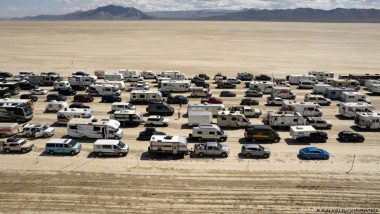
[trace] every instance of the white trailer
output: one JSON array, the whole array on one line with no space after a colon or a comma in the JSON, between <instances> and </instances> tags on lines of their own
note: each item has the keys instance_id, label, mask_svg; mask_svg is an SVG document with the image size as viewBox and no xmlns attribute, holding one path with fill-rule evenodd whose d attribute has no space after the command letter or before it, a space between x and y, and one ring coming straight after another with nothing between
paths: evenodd
<instances>
[{"instance_id":1,"label":"white trailer","mask_svg":"<svg viewBox=\"0 0 380 214\"><path fill-rule=\"evenodd\" d=\"M140 72L138 70L126 69L120 69L118 72L123 75L124 79L124 80L129 81L130 79L131 78L135 76L140 76Z\"/></svg>"},{"instance_id":2,"label":"white trailer","mask_svg":"<svg viewBox=\"0 0 380 214\"><path fill-rule=\"evenodd\" d=\"M120 90L124 90L125 89L125 85L124 81L115 81L101 80L97 80L94 85L113 85L117 86Z\"/></svg>"},{"instance_id":3,"label":"white trailer","mask_svg":"<svg viewBox=\"0 0 380 214\"><path fill-rule=\"evenodd\" d=\"M274 127L287 127L300 125L304 125L305 123L305 119L301 114L297 112L287 111L280 111L278 112L268 111L266 116L263 120L263 124L271 126Z\"/></svg>"},{"instance_id":4,"label":"white trailer","mask_svg":"<svg viewBox=\"0 0 380 214\"><path fill-rule=\"evenodd\" d=\"M54 90L66 90L70 88L71 86L69 82L67 81L62 81L58 82L54 82Z\"/></svg>"},{"instance_id":5,"label":"white trailer","mask_svg":"<svg viewBox=\"0 0 380 214\"><path fill-rule=\"evenodd\" d=\"M322 117L323 113L321 109L319 104L312 102L301 102L284 100L283 103L281 111L288 111L299 112L302 116L307 117Z\"/></svg>"},{"instance_id":6,"label":"white trailer","mask_svg":"<svg viewBox=\"0 0 380 214\"><path fill-rule=\"evenodd\" d=\"M209 89L210 88L196 87L192 87L191 90L191 97L208 97L212 95Z\"/></svg>"},{"instance_id":7,"label":"white trailer","mask_svg":"<svg viewBox=\"0 0 380 214\"><path fill-rule=\"evenodd\" d=\"M323 81L327 78L334 78L334 74L333 72L325 71L311 71L307 73L310 75L316 76L317 80L319 81Z\"/></svg>"},{"instance_id":8,"label":"white trailer","mask_svg":"<svg viewBox=\"0 0 380 214\"><path fill-rule=\"evenodd\" d=\"M188 126L197 126L203 124L211 124L212 122L213 116L211 112L205 111L190 111L188 114Z\"/></svg>"},{"instance_id":9,"label":"white trailer","mask_svg":"<svg viewBox=\"0 0 380 214\"><path fill-rule=\"evenodd\" d=\"M191 81L189 80L162 80L160 86L160 91L165 92L187 92L191 91L190 87L191 85Z\"/></svg>"},{"instance_id":10,"label":"white trailer","mask_svg":"<svg viewBox=\"0 0 380 214\"><path fill-rule=\"evenodd\" d=\"M367 89L373 94L379 94L380 92L380 84L373 84Z\"/></svg>"},{"instance_id":11,"label":"white trailer","mask_svg":"<svg viewBox=\"0 0 380 214\"><path fill-rule=\"evenodd\" d=\"M21 126L17 123L0 123L0 137L3 138L11 136L18 134L22 130Z\"/></svg>"},{"instance_id":12,"label":"white trailer","mask_svg":"<svg viewBox=\"0 0 380 214\"><path fill-rule=\"evenodd\" d=\"M144 103L155 102L159 102L163 101L162 93L159 91L151 90L145 91L147 90L132 90L130 94L130 100L131 102Z\"/></svg>"},{"instance_id":13,"label":"white trailer","mask_svg":"<svg viewBox=\"0 0 380 214\"><path fill-rule=\"evenodd\" d=\"M189 153L189 149L187 147L188 143L185 137L179 136L156 135L153 135L150 140L150 145L148 148L149 153L154 154L163 154L180 155L184 155Z\"/></svg>"},{"instance_id":14,"label":"white trailer","mask_svg":"<svg viewBox=\"0 0 380 214\"><path fill-rule=\"evenodd\" d=\"M317 82L317 77L313 75L288 75L287 78L290 84L293 85L298 85L301 80L307 80L315 82Z\"/></svg>"},{"instance_id":15,"label":"white trailer","mask_svg":"<svg viewBox=\"0 0 380 214\"><path fill-rule=\"evenodd\" d=\"M94 96L98 96L113 95L119 96L121 95L121 91L119 87L115 85L92 85L88 87L87 91L90 95Z\"/></svg>"},{"instance_id":16,"label":"white trailer","mask_svg":"<svg viewBox=\"0 0 380 214\"><path fill-rule=\"evenodd\" d=\"M248 118L245 117L242 113L238 111L234 112L226 111L220 111L217 116L217 124L219 127L226 128L244 128L250 125L252 125L251 124Z\"/></svg>"},{"instance_id":17,"label":"white trailer","mask_svg":"<svg viewBox=\"0 0 380 214\"><path fill-rule=\"evenodd\" d=\"M359 92L342 92L342 94L340 96L341 101L344 102L365 102L371 104L371 101L367 99L366 95L363 94Z\"/></svg>"},{"instance_id":18,"label":"white trailer","mask_svg":"<svg viewBox=\"0 0 380 214\"><path fill-rule=\"evenodd\" d=\"M202 104L188 104L187 110L187 114L189 114L189 112L205 112L203 111L211 112L213 116L217 116L219 111L223 111L224 109L224 105L222 104L212 104L204 103Z\"/></svg>"},{"instance_id":19,"label":"white trailer","mask_svg":"<svg viewBox=\"0 0 380 214\"><path fill-rule=\"evenodd\" d=\"M120 127L120 122L112 119L103 119L99 121L95 121L91 119L85 118L74 118L69 121L67 125L67 134L71 137L77 138L81 138L110 139L121 139L123 135L123 131Z\"/></svg>"},{"instance_id":20,"label":"white trailer","mask_svg":"<svg viewBox=\"0 0 380 214\"><path fill-rule=\"evenodd\" d=\"M274 86L271 92L271 96L274 97L279 97L283 99L294 99L296 98L296 94L292 92L290 87L282 87Z\"/></svg>"},{"instance_id":21,"label":"white trailer","mask_svg":"<svg viewBox=\"0 0 380 214\"><path fill-rule=\"evenodd\" d=\"M362 113L373 112L375 108L370 104L363 102L348 102L346 103L340 103L339 108L339 114L347 118L352 118L356 117L358 113Z\"/></svg>"},{"instance_id":22,"label":"white trailer","mask_svg":"<svg viewBox=\"0 0 380 214\"><path fill-rule=\"evenodd\" d=\"M109 81L124 81L124 78L123 74L117 73L105 73L104 76L104 80Z\"/></svg>"},{"instance_id":23,"label":"white trailer","mask_svg":"<svg viewBox=\"0 0 380 214\"><path fill-rule=\"evenodd\" d=\"M90 109L84 109L70 108L66 108L57 112L57 119L59 124L66 124L73 118L84 118L92 120L96 118L92 115L93 111Z\"/></svg>"},{"instance_id":24,"label":"white trailer","mask_svg":"<svg viewBox=\"0 0 380 214\"><path fill-rule=\"evenodd\" d=\"M326 89L329 88L330 88L334 87L329 84L321 83L317 84L314 84L313 87L313 93L318 94L324 94L326 93Z\"/></svg>"},{"instance_id":25,"label":"white trailer","mask_svg":"<svg viewBox=\"0 0 380 214\"><path fill-rule=\"evenodd\" d=\"M264 94L269 94L271 93L273 88L276 85L273 82L269 81L251 81L249 84L249 89L256 90L263 93Z\"/></svg>"},{"instance_id":26,"label":"white trailer","mask_svg":"<svg viewBox=\"0 0 380 214\"><path fill-rule=\"evenodd\" d=\"M158 74L157 73L157 78L163 77L165 78L169 78L175 80L182 80L186 79L185 75L183 74L179 71L165 71Z\"/></svg>"},{"instance_id":27,"label":"white trailer","mask_svg":"<svg viewBox=\"0 0 380 214\"><path fill-rule=\"evenodd\" d=\"M95 83L97 79L97 77L95 76L87 76L73 75L69 77L68 78L68 82L69 82L71 86L76 87L86 87Z\"/></svg>"},{"instance_id":28,"label":"white trailer","mask_svg":"<svg viewBox=\"0 0 380 214\"><path fill-rule=\"evenodd\" d=\"M375 112L369 112L365 113L358 113L356 118L355 119L355 124L361 128L364 129L380 129L380 114Z\"/></svg>"}]
</instances>

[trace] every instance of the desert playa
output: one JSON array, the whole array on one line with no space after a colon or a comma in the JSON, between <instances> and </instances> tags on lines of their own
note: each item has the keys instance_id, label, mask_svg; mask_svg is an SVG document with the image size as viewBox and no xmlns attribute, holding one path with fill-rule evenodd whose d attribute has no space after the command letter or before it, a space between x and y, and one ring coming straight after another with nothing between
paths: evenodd
<instances>
[{"instance_id":1,"label":"desert playa","mask_svg":"<svg viewBox=\"0 0 380 214\"><path fill-rule=\"evenodd\" d=\"M364 213L359 209L371 209L378 213L380 208L380 155L379 132L361 132L366 138L365 143L341 143L336 140L339 131L349 129L353 124L353 120L342 120L337 117L338 109L335 102L329 107L322 107L325 118L332 121L333 129L327 131L329 135L328 143L311 145L327 149L332 155L328 161L305 161L297 158L298 150L308 145L290 143L283 139L290 138L289 131L280 131L281 142L263 145L270 148L272 154L269 159L247 159L239 157L244 130L227 130L227 143L231 149L229 157L224 159L212 158L150 159L147 153L148 142L136 141L137 134L145 128L141 125L136 128L124 128L124 136L122 140L130 146L130 153L124 158L97 158L91 153L93 140L80 141L84 149L76 156L50 156L42 153L47 139L31 140L37 147L28 154L0 154L0 212L7 213L29 212L34 213L66 213L70 212L87 213L238 213L312 213L333 211ZM123 68L131 68L157 71L179 70L189 77L202 71L212 76L219 71L230 77L235 77L237 72L246 71L271 74L277 77L284 77L288 74L304 74L314 69L334 71L336 75L348 73L380 73L380 24L283 23L267 22L201 22L179 21L70 21L41 22L5 21L0 23L0 70L16 73L27 70L36 72L57 71L66 77L78 69L91 73L98 68L113 71ZM56 122L56 115L43 113L47 103L42 95L34 107L33 124L38 122L52 124ZM172 135L188 136L191 130L181 125L187 123L187 118L177 119L176 113L170 119L170 126L158 129ZM98 119L109 118L110 104L101 103L99 96L90 105ZM245 90L242 83L236 90L238 97L224 99L225 107L237 105L243 97ZM265 95L257 106L264 114L279 107L265 106ZM66 127L57 125L54 138L60 138L66 136ZM369 96L376 110L380 109L380 96ZM294 89L299 102L309 91ZM211 84L212 93L217 96L221 91ZM129 93L125 92L121 96L124 102L129 100ZM261 124L262 117L250 120L254 124ZM136 108L143 113L146 106L141 105ZM199 103L199 99L190 99L190 103ZM182 106L181 113L185 114L186 108ZM177 112L180 107L174 105Z\"/></svg>"}]
</instances>

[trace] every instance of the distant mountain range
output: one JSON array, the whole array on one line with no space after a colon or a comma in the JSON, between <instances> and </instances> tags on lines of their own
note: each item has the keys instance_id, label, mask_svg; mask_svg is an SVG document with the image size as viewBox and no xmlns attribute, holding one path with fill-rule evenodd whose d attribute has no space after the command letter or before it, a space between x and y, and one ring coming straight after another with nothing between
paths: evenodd
<instances>
[{"instance_id":1,"label":"distant mountain range","mask_svg":"<svg viewBox=\"0 0 380 214\"><path fill-rule=\"evenodd\" d=\"M110 5L86 11L79 11L62 15L44 15L24 17L18 19L25 20L144 20L155 19L160 20L164 19L183 20L207 20L230 21L287 21L320 22L373 22L380 23L380 10L376 9L345 9L339 8L331 10L324 10L307 8L268 10L249 9L235 10L210 10L168 11L144 12L132 7L126 7L111 5Z\"/></svg>"}]
</instances>

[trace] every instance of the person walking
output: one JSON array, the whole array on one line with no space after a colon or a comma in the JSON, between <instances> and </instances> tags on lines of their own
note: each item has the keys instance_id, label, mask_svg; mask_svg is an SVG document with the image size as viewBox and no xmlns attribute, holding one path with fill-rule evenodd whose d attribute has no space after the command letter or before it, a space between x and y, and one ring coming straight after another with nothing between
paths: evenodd
<instances>
[{"instance_id":1,"label":"person walking","mask_svg":"<svg viewBox=\"0 0 380 214\"><path fill-rule=\"evenodd\" d=\"M181 117L181 113L179 109L178 112L178 121Z\"/></svg>"}]
</instances>

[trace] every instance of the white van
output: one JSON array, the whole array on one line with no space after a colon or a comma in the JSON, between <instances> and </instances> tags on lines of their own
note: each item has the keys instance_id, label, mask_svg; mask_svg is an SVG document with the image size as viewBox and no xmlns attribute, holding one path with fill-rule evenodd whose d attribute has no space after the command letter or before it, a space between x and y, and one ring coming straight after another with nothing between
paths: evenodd
<instances>
[{"instance_id":1,"label":"white van","mask_svg":"<svg viewBox=\"0 0 380 214\"><path fill-rule=\"evenodd\" d=\"M308 80L300 80L299 83L298 88L301 89L313 89L314 85L315 85L314 81Z\"/></svg>"},{"instance_id":2,"label":"white van","mask_svg":"<svg viewBox=\"0 0 380 214\"><path fill-rule=\"evenodd\" d=\"M52 102L51 100L45 109L46 112L57 112L61 111L61 110L69 107L67 102L65 101L60 101L52 100Z\"/></svg>"},{"instance_id":3,"label":"white van","mask_svg":"<svg viewBox=\"0 0 380 214\"><path fill-rule=\"evenodd\" d=\"M133 105L127 102L113 102L111 106L111 110L112 112L116 111L127 110L136 110L136 107Z\"/></svg>"},{"instance_id":4,"label":"white van","mask_svg":"<svg viewBox=\"0 0 380 214\"><path fill-rule=\"evenodd\" d=\"M160 86L160 91L163 92L189 92L190 90L191 81L189 80L162 80Z\"/></svg>"},{"instance_id":5,"label":"white van","mask_svg":"<svg viewBox=\"0 0 380 214\"><path fill-rule=\"evenodd\" d=\"M100 157L104 155L108 155L125 156L128 154L129 150L129 146L121 141L119 140L113 140L100 139L96 140L93 146L94 148L94 153L95 153Z\"/></svg>"},{"instance_id":6,"label":"white van","mask_svg":"<svg viewBox=\"0 0 380 214\"><path fill-rule=\"evenodd\" d=\"M251 124L248 118L245 117L242 113L238 111L236 112L224 111L220 111L217 116L217 124L219 127L226 128L244 128L250 125L252 125Z\"/></svg>"}]
</instances>

